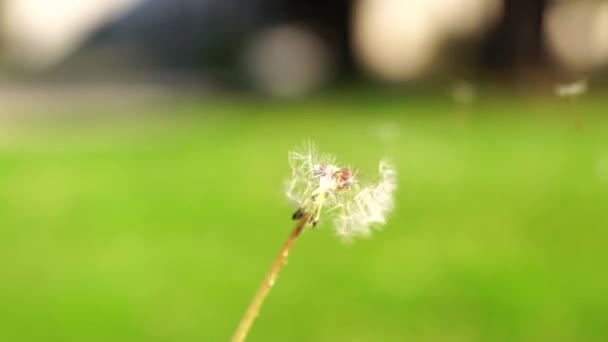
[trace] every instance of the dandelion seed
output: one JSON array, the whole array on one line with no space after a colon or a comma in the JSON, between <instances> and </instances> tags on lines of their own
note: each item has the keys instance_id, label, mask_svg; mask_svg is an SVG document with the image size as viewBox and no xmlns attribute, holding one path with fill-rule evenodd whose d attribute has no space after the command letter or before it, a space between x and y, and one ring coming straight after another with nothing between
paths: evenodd
<instances>
[{"instance_id":1,"label":"dandelion seed","mask_svg":"<svg viewBox=\"0 0 608 342\"><path fill-rule=\"evenodd\" d=\"M370 132L373 136L383 142L392 142L396 140L400 137L402 131L397 122L393 121L383 121L378 123L371 127Z\"/></svg>"},{"instance_id":2,"label":"dandelion seed","mask_svg":"<svg viewBox=\"0 0 608 342\"><path fill-rule=\"evenodd\" d=\"M596 168L597 177L599 178L600 182L606 185L608 185L608 154L603 154L605 155L600 156L597 161Z\"/></svg>"},{"instance_id":3,"label":"dandelion seed","mask_svg":"<svg viewBox=\"0 0 608 342\"><path fill-rule=\"evenodd\" d=\"M314 227L318 223L322 212L326 212L334 217L333 221L335 230L338 235L345 238L370 235L372 229L385 223L386 214L393 209L393 194L396 189L396 172L387 162L381 161L379 165L379 179L376 183L362 184L356 179L356 173L349 167L341 167L336 165L334 156L328 155L319 155L314 147L310 146L306 153L296 152L289 152L289 160L293 175L287 183L286 196L298 204L298 210L293 214L293 219L300 219L304 213L310 213L310 222Z\"/></svg>"},{"instance_id":4,"label":"dandelion seed","mask_svg":"<svg viewBox=\"0 0 608 342\"><path fill-rule=\"evenodd\" d=\"M588 79L582 79L575 82L560 84L555 87L555 92L557 96L565 98L573 98L581 95L587 92L588 88Z\"/></svg>"},{"instance_id":5,"label":"dandelion seed","mask_svg":"<svg viewBox=\"0 0 608 342\"><path fill-rule=\"evenodd\" d=\"M477 88L473 82L462 80L453 85L450 91L450 95L454 102L461 104L468 105L473 103L477 101L479 94Z\"/></svg>"}]
</instances>

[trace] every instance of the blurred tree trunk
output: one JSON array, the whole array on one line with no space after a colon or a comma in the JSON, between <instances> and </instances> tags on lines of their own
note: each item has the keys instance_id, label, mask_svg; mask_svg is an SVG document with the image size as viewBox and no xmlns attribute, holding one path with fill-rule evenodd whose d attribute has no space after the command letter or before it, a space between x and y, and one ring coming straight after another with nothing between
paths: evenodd
<instances>
[{"instance_id":1,"label":"blurred tree trunk","mask_svg":"<svg viewBox=\"0 0 608 342\"><path fill-rule=\"evenodd\" d=\"M329 1L321 0L278 0L283 2L286 9L286 19L297 22L307 24L321 34L333 50L338 73L342 76L346 76L351 73L354 66L352 48L350 42L351 28L350 24L353 0L333 0Z\"/></svg>"},{"instance_id":2,"label":"blurred tree trunk","mask_svg":"<svg viewBox=\"0 0 608 342\"><path fill-rule=\"evenodd\" d=\"M481 46L481 65L490 71L507 77L520 76L522 72L531 71L535 73L548 67L548 60L545 48L543 33L543 16L548 4L548 0L503 0L503 16L496 28L487 35Z\"/></svg>"}]
</instances>

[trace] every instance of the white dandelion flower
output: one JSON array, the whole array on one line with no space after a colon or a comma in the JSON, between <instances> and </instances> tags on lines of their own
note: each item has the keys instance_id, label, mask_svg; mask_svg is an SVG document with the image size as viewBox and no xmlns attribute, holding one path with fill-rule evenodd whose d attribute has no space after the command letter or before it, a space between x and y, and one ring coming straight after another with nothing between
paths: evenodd
<instances>
[{"instance_id":1,"label":"white dandelion flower","mask_svg":"<svg viewBox=\"0 0 608 342\"><path fill-rule=\"evenodd\" d=\"M338 235L345 238L369 235L372 229L385 223L387 213L392 210L394 205L393 194L396 189L396 172L387 162L381 161L379 165L379 180L375 183L361 184L356 177L356 173L349 167L341 167L337 165L334 157L330 155L319 155L314 147L310 146L307 152L289 152L289 160L292 172L291 179L287 182L286 195L299 206L292 219L299 219L307 214L309 218L309 223L315 226L318 222L322 213L326 212L334 217L333 221L335 230Z\"/></svg>"},{"instance_id":2,"label":"white dandelion flower","mask_svg":"<svg viewBox=\"0 0 608 342\"><path fill-rule=\"evenodd\" d=\"M377 183L363 186L357 181L355 172L349 167L339 167L331 155L319 155L311 144L306 153L289 152L289 158L292 174L286 185L286 195L298 204L298 209L292 217L298 221L271 266L246 310L232 338L231 342L244 342L261 307L271 289L275 284L279 273L286 262L293 245L305 227L309 224L316 225L323 210L333 215L336 232L344 238L369 235L372 227L385 223L385 216L393 207L393 193L396 188L396 173L386 162L379 162L380 179Z\"/></svg>"}]
</instances>

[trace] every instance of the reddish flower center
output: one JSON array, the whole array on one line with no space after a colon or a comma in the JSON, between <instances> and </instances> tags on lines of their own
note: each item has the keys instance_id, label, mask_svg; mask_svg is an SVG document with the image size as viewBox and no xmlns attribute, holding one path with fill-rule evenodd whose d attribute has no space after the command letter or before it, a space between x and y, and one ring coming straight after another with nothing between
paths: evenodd
<instances>
[{"instance_id":1,"label":"reddish flower center","mask_svg":"<svg viewBox=\"0 0 608 342\"><path fill-rule=\"evenodd\" d=\"M338 176L339 174L340 186L343 188L347 187L352 181L352 174L351 170L347 168L344 168L340 170Z\"/></svg>"}]
</instances>

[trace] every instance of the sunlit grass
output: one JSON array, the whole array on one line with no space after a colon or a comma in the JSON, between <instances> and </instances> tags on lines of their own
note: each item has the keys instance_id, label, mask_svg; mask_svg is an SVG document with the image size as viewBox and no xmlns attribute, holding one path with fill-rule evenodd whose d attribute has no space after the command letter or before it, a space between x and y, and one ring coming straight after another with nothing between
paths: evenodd
<instances>
[{"instance_id":1,"label":"sunlit grass","mask_svg":"<svg viewBox=\"0 0 608 342\"><path fill-rule=\"evenodd\" d=\"M112 120L88 122L18 123L0 146L0 340L13 341L227 341L268 263L288 233L292 209L283 198L281 180L289 174L286 150L310 138L361 168L361 173L374 172L379 153L393 158L400 175L396 209L384 230L370 239L343 246L321 222L319 229L306 231L249 337L256 341L607 341L608 277L604 269L608 258L608 119L601 117L606 104L598 99L568 103L562 101L493 99L466 108L432 98L364 97L335 96L308 102L275 103L248 99L180 102L174 105L139 109L152 113L152 119ZM583 126L577 125L573 113L581 113Z\"/></svg>"}]
</instances>

